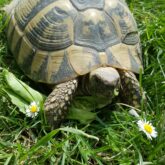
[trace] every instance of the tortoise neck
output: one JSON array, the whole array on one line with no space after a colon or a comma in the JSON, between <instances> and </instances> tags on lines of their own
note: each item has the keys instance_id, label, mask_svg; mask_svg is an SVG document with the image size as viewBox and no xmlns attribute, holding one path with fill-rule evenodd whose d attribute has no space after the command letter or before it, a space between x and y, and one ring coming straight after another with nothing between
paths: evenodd
<instances>
[{"instance_id":1,"label":"tortoise neck","mask_svg":"<svg viewBox=\"0 0 165 165\"><path fill-rule=\"evenodd\" d=\"M89 85L89 74L82 76L79 78L79 88L78 95L83 95L90 96L91 94L90 88Z\"/></svg>"}]
</instances>

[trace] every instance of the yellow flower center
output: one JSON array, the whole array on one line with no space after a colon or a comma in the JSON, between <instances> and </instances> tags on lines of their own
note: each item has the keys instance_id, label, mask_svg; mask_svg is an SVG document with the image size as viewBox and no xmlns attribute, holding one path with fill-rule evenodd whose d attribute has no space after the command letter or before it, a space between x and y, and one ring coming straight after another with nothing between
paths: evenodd
<instances>
[{"instance_id":1,"label":"yellow flower center","mask_svg":"<svg viewBox=\"0 0 165 165\"><path fill-rule=\"evenodd\" d=\"M153 130L152 126L148 124L144 124L144 128L147 133L151 134L153 131Z\"/></svg>"},{"instance_id":2,"label":"yellow flower center","mask_svg":"<svg viewBox=\"0 0 165 165\"><path fill-rule=\"evenodd\" d=\"M36 105L32 105L30 109L31 112L33 113L37 112L37 106Z\"/></svg>"}]
</instances>

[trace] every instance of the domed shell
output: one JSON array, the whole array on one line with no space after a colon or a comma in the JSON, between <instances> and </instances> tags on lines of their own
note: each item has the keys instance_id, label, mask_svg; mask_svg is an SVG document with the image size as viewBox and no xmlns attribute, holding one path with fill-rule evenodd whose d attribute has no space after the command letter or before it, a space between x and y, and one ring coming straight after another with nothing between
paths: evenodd
<instances>
[{"instance_id":1,"label":"domed shell","mask_svg":"<svg viewBox=\"0 0 165 165\"><path fill-rule=\"evenodd\" d=\"M49 84L57 84L88 73L92 70L104 66L109 66L122 69L129 70L133 72L138 73L141 67L141 53L139 44L140 44L136 23L127 6L123 0L53 0L16 0L18 3L11 13L11 17L7 32L7 36L10 48L14 55L19 65L26 75L27 75L32 79L39 82L43 82Z\"/></svg>"}]
</instances>

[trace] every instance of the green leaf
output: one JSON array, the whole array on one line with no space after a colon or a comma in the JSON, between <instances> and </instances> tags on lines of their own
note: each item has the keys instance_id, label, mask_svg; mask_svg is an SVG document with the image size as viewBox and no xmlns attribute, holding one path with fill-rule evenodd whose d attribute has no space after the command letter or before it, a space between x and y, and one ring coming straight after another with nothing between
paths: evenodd
<instances>
[{"instance_id":1,"label":"green leaf","mask_svg":"<svg viewBox=\"0 0 165 165\"><path fill-rule=\"evenodd\" d=\"M12 103L18 107L20 111L21 112L25 114L25 110L27 106L29 106L30 103L34 101L38 103L39 103L40 108L42 109L45 98L45 96L44 96L37 91L33 89L23 82L15 77L12 73L5 69L4 69L2 73L2 78L1 78L3 85L4 83L2 91L6 93L9 97L10 98Z\"/></svg>"},{"instance_id":2,"label":"green leaf","mask_svg":"<svg viewBox=\"0 0 165 165\"><path fill-rule=\"evenodd\" d=\"M3 73L4 77L9 89L11 89L13 92L17 94L25 100L30 103L30 102L34 101L38 102L43 103L44 99L43 95L41 94L37 91L33 89L23 82L15 77L12 73L6 70L3 70Z\"/></svg>"},{"instance_id":3,"label":"green leaf","mask_svg":"<svg viewBox=\"0 0 165 165\"><path fill-rule=\"evenodd\" d=\"M76 96L72 102L71 106L69 108L69 113L67 117L68 119L72 119L77 120L82 123L85 124L87 124L96 119L97 113L93 111L95 111L97 109L103 108L104 106L109 104L109 100L104 98L98 97L98 98L90 96L78 96L77 98Z\"/></svg>"},{"instance_id":4,"label":"green leaf","mask_svg":"<svg viewBox=\"0 0 165 165\"><path fill-rule=\"evenodd\" d=\"M5 91L10 98L12 103L18 107L21 112L25 114L25 107L29 105L28 102L19 96L17 95L9 89L5 89Z\"/></svg>"},{"instance_id":5,"label":"green leaf","mask_svg":"<svg viewBox=\"0 0 165 165\"><path fill-rule=\"evenodd\" d=\"M85 110L84 109L76 108L72 106L72 109L71 107L67 116L68 119L77 120L81 123L86 124L87 124L93 121L93 119L94 121L96 117L96 113Z\"/></svg>"}]
</instances>

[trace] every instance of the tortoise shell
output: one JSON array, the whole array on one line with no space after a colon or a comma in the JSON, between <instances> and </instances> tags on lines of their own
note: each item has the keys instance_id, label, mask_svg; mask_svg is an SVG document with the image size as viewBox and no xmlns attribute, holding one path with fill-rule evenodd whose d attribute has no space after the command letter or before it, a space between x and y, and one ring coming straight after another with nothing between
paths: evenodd
<instances>
[{"instance_id":1,"label":"tortoise shell","mask_svg":"<svg viewBox=\"0 0 165 165\"><path fill-rule=\"evenodd\" d=\"M90 71L99 67L110 66L116 68L127 70L138 73L141 66L141 56L139 36L136 23L126 4L123 0L44 0L19 0L18 3L11 14L11 17L7 31L7 36L10 48L16 59L19 65L26 75L35 81L42 82L49 84L56 84L75 78L75 77L89 73Z\"/></svg>"}]
</instances>

